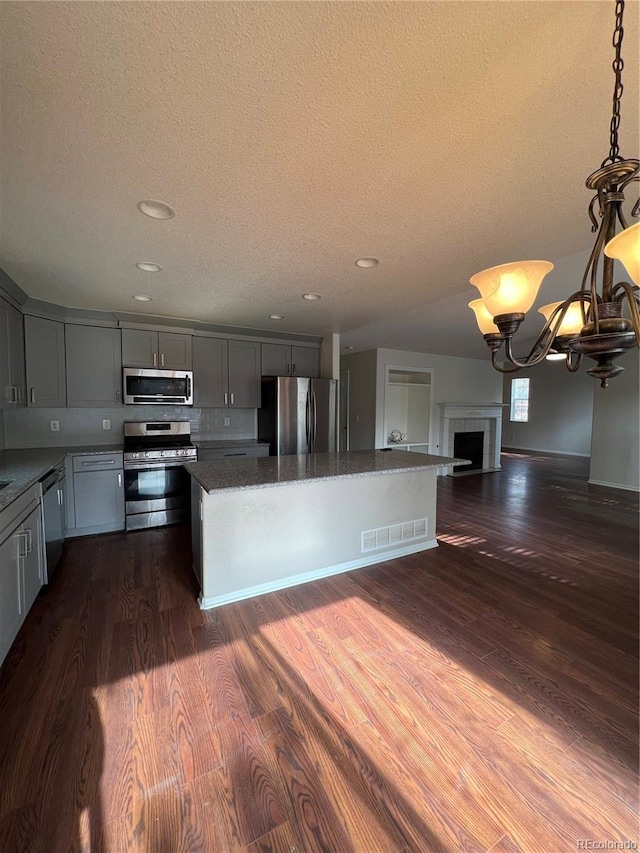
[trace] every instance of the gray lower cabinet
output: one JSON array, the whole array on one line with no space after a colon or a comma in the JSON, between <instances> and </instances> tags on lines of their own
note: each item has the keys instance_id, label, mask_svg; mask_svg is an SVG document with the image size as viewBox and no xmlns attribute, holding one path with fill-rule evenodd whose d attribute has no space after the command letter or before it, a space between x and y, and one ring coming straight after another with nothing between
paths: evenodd
<instances>
[{"instance_id":1,"label":"gray lower cabinet","mask_svg":"<svg viewBox=\"0 0 640 853\"><path fill-rule=\"evenodd\" d=\"M39 504L23 522L21 530L24 534L24 542L20 556L22 560L21 577L25 615L34 602L44 582L44 563L42 555L42 511Z\"/></svg>"},{"instance_id":2,"label":"gray lower cabinet","mask_svg":"<svg viewBox=\"0 0 640 853\"><path fill-rule=\"evenodd\" d=\"M70 324L65 324L67 404L70 407L106 407L122 404L122 374L121 329Z\"/></svg>"},{"instance_id":3,"label":"gray lower cabinet","mask_svg":"<svg viewBox=\"0 0 640 853\"><path fill-rule=\"evenodd\" d=\"M134 329L122 329L122 364L127 367L150 368L162 368L180 370L190 370L192 366L192 359L191 336L187 334Z\"/></svg>"},{"instance_id":4,"label":"gray lower cabinet","mask_svg":"<svg viewBox=\"0 0 640 853\"><path fill-rule=\"evenodd\" d=\"M193 341L194 373L194 405L203 407L212 406L216 407L257 408L261 405L261 383L260 344L255 342L201 337L194 336Z\"/></svg>"},{"instance_id":5,"label":"gray lower cabinet","mask_svg":"<svg viewBox=\"0 0 640 853\"><path fill-rule=\"evenodd\" d=\"M2 663L43 583L44 567L42 544L42 513L36 487L31 487L0 514L0 664Z\"/></svg>"},{"instance_id":6,"label":"gray lower cabinet","mask_svg":"<svg viewBox=\"0 0 640 853\"><path fill-rule=\"evenodd\" d=\"M287 376L296 376L314 378L319 377L319 349L311 347L293 346L278 344L262 344L262 375Z\"/></svg>"},{"instance_id":7,"label":"gray lower cabinet","mask_svg":"<svg viewBox=\"0 0 640 853\"><path fill-rule=\"evenodd\" d=\"M64 324L60 322L27 315L24 317L26 381L27 387L27 406L34 407L57 408L66 406L65 338L64 333Z\"/></svg>"},{"instance_id":8,"label":"gray lower cabinet","mask_svg":"<svg viewBox=\"0 0 640 853\"><path fill-rule=\"evenodd\" d=\"M20 311L0 298L0 408L12 408L25 407L24 357L24 336L22 315Z\"/></svg>"},{"instance_id":9,"label":"gray lower cabinet","mask_svg":"<svg viewBox=\"0 0 640 853\"><path fill-rule=\"evenodd\" d=\"M22 603L20 573L20 561L19 556L22 538L19 531L21 525L17 524L15 528L8 531L0 536L0 664L6 655L22 624L24 611Z\"/></svg>"},{"instance_id":10,"label":"gray lower cabinet","mask_svg":"<svg viewBox=\"0 0 640 853\"><path fill-rule=\"evenodd\" d=\"M124 529L125 510L123 464L122 452L113 454L75 455L71 457L71 463L67 470L72 472L73 504L69 509L68 519L69 525L68 536L78 536Z\"/></svg>"}]
</instances>

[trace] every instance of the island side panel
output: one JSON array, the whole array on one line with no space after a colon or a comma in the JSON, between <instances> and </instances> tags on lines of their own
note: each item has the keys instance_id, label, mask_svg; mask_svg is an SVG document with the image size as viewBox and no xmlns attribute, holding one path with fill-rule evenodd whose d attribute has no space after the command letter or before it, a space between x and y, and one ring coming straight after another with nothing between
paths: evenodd
<instances>
[{"instance_id":1,"label":"island side panel","mask_svg":"<svg viewBox=\"0 0 640 853\"><path fill-rule=\"evenodd\" d=\"M435 529L437 468L383 475L368 475L230 492L201 493L202 513L201 545L202 549L202 590L200 605L205 609L359 567L378 563L401 555L436 547ZM362 532L427 518L425 535L407 537L412 528L405 528L405 538L371 550L362 550Z\"/></svg>"}]
</instances>

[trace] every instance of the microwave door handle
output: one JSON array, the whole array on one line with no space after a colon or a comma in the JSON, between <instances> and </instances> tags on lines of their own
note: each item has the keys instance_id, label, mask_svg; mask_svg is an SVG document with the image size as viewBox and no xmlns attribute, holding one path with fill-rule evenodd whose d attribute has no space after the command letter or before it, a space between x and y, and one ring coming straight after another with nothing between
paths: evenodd
<instances>
[{"instance_id":1,"label":"microwave door handle","mask_svg":"<svg viewBox=\"0 0 640 853\"><path fill-rule=\"evenodd\" d=\"M189 376L186 377L186 383L187 399L188 401L191 397L191 380Z\"/></svg>"}]
</instances>

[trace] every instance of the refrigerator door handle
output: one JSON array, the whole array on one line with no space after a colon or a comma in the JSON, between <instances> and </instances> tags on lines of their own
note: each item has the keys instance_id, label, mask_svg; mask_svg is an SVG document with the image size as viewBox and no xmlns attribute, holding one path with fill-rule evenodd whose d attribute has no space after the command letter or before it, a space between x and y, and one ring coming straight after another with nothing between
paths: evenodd
<instances>
[{"instance_id":1,"label":"refrigerator door handle","mask_svg":"<svg viewBox=\"0 0 640 853\"><path fill-rule=\"evenodd\" d=\"M315 446L317 434L317 400L315 391L312 391L313 407L313 436L312 440L315 450Z\"/></svg>"},{"instance_id":2,"label":"refrigerator door handle","mask_svg":"<svg viewBox=\"0 0 640 853\"><path fill-rule=\"evenodd\" d=\"M307 446L307 452L311 452L311 443L310 420L310 414L311 398L310 393L307 393L305 408L305 426Z\"/></svg>"}]
</instances>

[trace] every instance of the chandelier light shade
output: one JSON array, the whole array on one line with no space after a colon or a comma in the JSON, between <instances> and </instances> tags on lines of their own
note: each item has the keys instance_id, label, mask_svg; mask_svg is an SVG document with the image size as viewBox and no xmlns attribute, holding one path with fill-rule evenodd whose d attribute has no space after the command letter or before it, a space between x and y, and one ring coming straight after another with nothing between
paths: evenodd
<instances>
[{"instance_id":1,"label":"chandelier light shade","mask_svg":"<svg viewBox=\"0 0 640 853\"><path fill-rule=\"evenodd\" d=\"M499 334L499 328L493 323L493 318L486 306L483 299L476 299L467 304L474 312L480 332L484 335L489 334Z\"/></svg>"},{"instance_id":2,"label":"chandelier light shade","mask_svg":"<svg viewBox=\"0 0 640 853\"><path fill-rule=\"evenodd\" d=\"M624 0L615 2L613 111L610 126L610 151L600 167L587 178L586 185L594 194L588 209L596 239L579 288L564 300L544 306L539 311L545 318L544 325L528 354L522 357L514 356L513 341L527 312L533 306L544 277L554 268L549 261L522 261L502 264L475 274L469 281L480 290L481 298L469 303L492 354L492 367L505 374L536 365L546 358L563 360L568 370L574 372L579 368L583 354L597 363L587 371L604 386L624 369L613 361L628 349L640 344L640 223L630 226L623 213L624 191L628 185L639 180L640 160L621 158L618 145L623 63L622 56ZM632 281L614 281L614 258L622 263ZM640 200L630 212L633 217L640 215Z\"/></svg>"},{"instance_id":3,"label":"chandelier light shade","mask_svg":"<svg viewBox=\"0 0 640 853\"><path fill-rule=\"evenodd\" d=\"M606 255L621 262L635 285L640 285L640 222L623 231L611 240L605 247L604 251Z\"/></svg>"},{"instance_id":4,"label":"chandelier light shade","mask_svg":"<svg viewBox=\"0 0 640 853\"><path fill-rule=\"evenodd\" d=\"M574 302L569 304L568 308L563 320L557 324L556 331L556 336L567 336L573 338L579 335L585 323L585 312L582 304L578 302ZM546 321L549 322L556 311L564 303L560 302L555 302L541 307L538 312L543 315Z\"/></svg>"},{"instance_id":5,"label":"chandelier light shade","mask_svg":"<svg viewBox=\"0 0 640 853\"><path fill-rule=\"evenodd\" d=\"M491 316L513 313L525 313L532 307L543 279L553 268L553 264L546 261L523 261L499 265L475 274L470 280L473 285L477 287Z\"/></svg>"}]
</instances>

